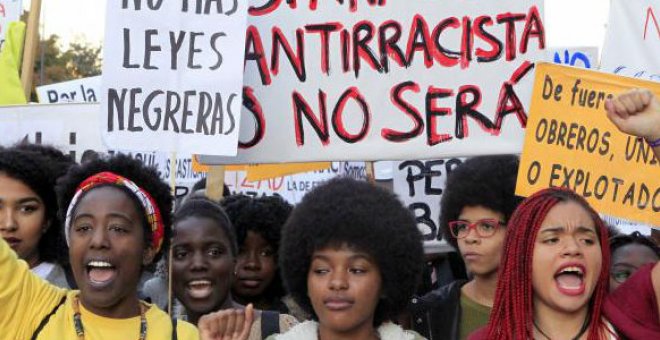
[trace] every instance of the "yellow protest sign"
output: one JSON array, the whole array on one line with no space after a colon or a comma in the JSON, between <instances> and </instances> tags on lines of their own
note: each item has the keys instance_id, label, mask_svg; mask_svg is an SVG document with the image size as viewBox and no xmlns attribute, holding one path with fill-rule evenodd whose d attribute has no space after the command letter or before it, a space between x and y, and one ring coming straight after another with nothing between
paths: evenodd
<instances>
[{"instance_id":1,"label":"yellow protest sign","mask_svg":"<svg viewBox=\"0 0 660 340\"><path fill-rule=\"evenodd\" d=\"M601 213L654 225L660 225L660 163L644 140L621 133L607 118L604 105L607 98L633 88L648 88L660 97L660 84L591 71L540 62L537 67L531 106L516 189L517 195L528 196L541 189L552 186L568 187L585 197L594 208Z\"/></svg>"},{"instance_id":2,"label":"yellow protest sign","mask_svg":"<svg viewBox=\"0 0 660 340\"><path fill-rule=\"evenodd\" d=\"M331 162L314 162L310 163L277 164L268 164L252 165L247 167L247 180L251 182L279 177L299 173L329 169L331 166Z\"/></svg>"},{"instance_id":3,"label":"yellow protest sign","mask_svg":"<svg viewBox=\"0 0 660 340\"><path fill-rule=\"evenodd\" d=\"M331 168L331 162L313 162L311 163L274 164L239 165L229 165L225 166L225 171L247 171L247 181L251 182L269 179L306 172L325 170ZM209 165L206 165L199 162L198 155L193 155L193 170L196 172L209 172Z\"/></svg>"}]
</instances>

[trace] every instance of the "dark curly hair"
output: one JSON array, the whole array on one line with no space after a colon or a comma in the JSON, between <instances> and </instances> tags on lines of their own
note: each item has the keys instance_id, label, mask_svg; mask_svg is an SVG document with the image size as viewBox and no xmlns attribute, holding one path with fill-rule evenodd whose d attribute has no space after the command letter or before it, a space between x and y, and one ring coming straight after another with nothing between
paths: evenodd
<instances>
[{"instance_id":1,"label":"dark curly hair","mask_svg":"<svg viewBox=\"0 0 660 340\"><path fill-rule=\"evenodd\" d=\"M643 235L640 232L636 231L628 235L624 234L618 235L611 237L609 241L610 251L613 256L615 251L620 248L627 245L632 244L637 244L645 246L651 249L655 253L658 258L660 258L660 247L650 238Z\"/></svg>"},{"instance_id":2,"label":"dark curly hair","mask_svg":"<svg viewBox=\"0 0 660 340\"><path fill-rule=\"evenodd\" d=\"M78 166L72 167L65 176L61 177L56 188L58 196L60 220L64 221L68 207L80 183L89 177L101 172L109 171L133 181L137 186L148 192L155 201L160 211L164 225L164 236L162 245L158 253L154 255L153 264L161 258L164 250L169 248L171 233L171 224L172 198L169 186L160 179L155 168L149 167L127 155L119 154L105 158L100 158ZM119 190L124 190L133 201L138 211L142 212L145 248L151 246L152 236L151 229L147 220L145 210L135 195L126 188L118 186Z\"/></svg>"},{"instance_id":3,"label":"dark curly hair","mask_svg":"<svg viewBox=\"0 0 660 340\"><path fill-rule=\"evenodd\" d=\"M49 228L42 236L38 244L39 256L40 260L62 264L68 263L68 255L66 251L66 244L63 237L60 220L57 215L58 207L56 195L54 187L58 176L62 174L57 172L58 167L52 159L40 153L12 147L0 151L0 172L23 183L36 193L43 202L45 209L45 218L49 224Z\"/></svg>"},{"instance_id":4,"label":"dark curly hair","mask_svg":"<svg viewBox=\"0 0 660 340\"><path fill-rule=\"evenodd\" d=\"M36 144L24 142L19 142L12 147L19 150L38 153L45 157L50 161L48 163L53 173L52 175L58 178L66 174L69 168L76 164L74 159L69 155L64 154L61 150L51 145L41 144Z\"/></svg>"},{"instance_id":5,"label":"dark curly hair","mask_svg":"<svg viewBox=\"0 0 660 340\"><path fill-rule=\"evenodd\" d=\"M253 197L241 194L227 196L221 203L233 225L236 232L237 240L239 245L244 244L248 231L254 232L262 236L272 247L278 250L281 236L281 229L294 207L279 196L269 196Z\"/></svg>"},{"instance_id":6,"label":"dark curly hair","mask_svg":"<svg viewBox=\"0 0 660 340\"><path fill-rule=\"evenodd\" d=\"M393 193L368 183L346 178L335 178L314 189L305 196L300 204L296 206L284 227L279 255L285 286L296 302L308 313L318 320L308 296L307 279L313 253L328 246L340 246L345 244L352 248L365 252L374 258L381 273L382 291L383 296L377 305L374 318L374 326L379 326L382 322L393 319L407 306L408 300L414 292L422 272L423 258L422 236L411 213Z\"/></svg>"},{"instance_id":7,"label":"dark curly hair","mask_svg":"<svg viewBox=\"0 0 660 340\"><path fill-rule=\"evenodd\" d=\"M294 207L279 196L267 196L253 197L241 194L237 194L226 197L221 203L228 215L234 227L238 243L240 249L245 242L249 230L262 236L271 247L275 250L279 249L281 236L281 229ZM263 295L266 299L276 300L280 299L286 294L282 283L279 265L274 280L264 292Z\"/></svg>"},{"instance_id":8,"label":"dark curly hair","mask_svg":"<svg viewBox=\"0 0 660 340\"><path fill-rule=\"evenodd\" d=\"M223 231L230 243L230 250L233 257L237 256L238 249L235 232L231 222L225 211L223 209L218 203L204 196L197 196L192 196L183 202L183 204L175 211L173 222L174 225L179 222L189 217L194 217L207 218L213 220Z\"/></svg>"},{"instance_id":9,"label":"dark curly hair","mask_svg":"<svg viewBox=\"0 0 660 340\"><path fill-rule=\"evenodd\" d=\"M499 155L495 156L480 156L469 159L459 166L448 176L445 188L441 199L440 208L439 224L443 232L445 240L456 249L458 248L456 239L451 235L448 225L450 221L457 220L463 208L467 206L481 206L503 214L507 222L523 198L514 195L519 161L518 157L513 155Z\"/></svg>"}]
</instances>

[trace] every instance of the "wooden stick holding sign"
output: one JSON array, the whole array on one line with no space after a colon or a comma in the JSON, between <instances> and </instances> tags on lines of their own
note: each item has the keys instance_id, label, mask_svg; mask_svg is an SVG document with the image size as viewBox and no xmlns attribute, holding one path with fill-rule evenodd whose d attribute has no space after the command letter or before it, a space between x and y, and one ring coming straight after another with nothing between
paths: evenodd
<instances>
[{"instance_id":1,"label":"wooden stick holding sign","mask_svg":"<svg viewBox=\"0 0 660 340\"><path fill-rule=\"evenodd\" d=\"M21 74L21 79L26 99L29 100L32 89L33 70L33 66L35 58L38 41L38 30L41 7L41 0L32 0L28 20L25 41L24 54L23 54Z\"/></svg>"},{"instance_id":2,"label":"wooden stick holding sign","mask_svg":"<svg viewBox=\"0 0 660 340\"><path fill-rule=\"evenodd\" d=\"M205 195L210 199L216 202L223 198L223 194L225 175L225 166L211 166L207 174L207 180L205 192Z\"/></svg>"},{"instance_id":3,"label":"wooden stick holding sign","mask_svg":"<svg viewBox=\"0 0 660 340\"><path fill-rule=\"evenodd\" d=\"M167 265L168 263L168 289L167 293L168 305L168 314L172 316L173 308L173 289L172 280L173 276L172 269L173 249L170 245L169 250ZM176 210L176 167L177 153L173 151L170 155L169 170L170 168L170 186L174 204L173 210Z\"/></svg>"},{"instance_id":4,"label":"wooden stick holding sign","mask_svg":"<svg viewBox=\"0 0 660 340\"><path fill-rule=\"evenodd\" d=\"M367 161L369 162L365 162L366 172L368 182L374 184L375 182L375 177L374 162L372 161Z\"/></svg>"}]
</instances>

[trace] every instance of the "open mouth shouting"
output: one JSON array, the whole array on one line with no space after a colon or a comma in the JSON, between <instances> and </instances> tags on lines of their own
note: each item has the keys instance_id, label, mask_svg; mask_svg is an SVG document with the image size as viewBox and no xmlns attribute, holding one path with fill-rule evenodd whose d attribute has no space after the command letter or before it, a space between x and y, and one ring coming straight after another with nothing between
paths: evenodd
<instances>
[{"instance_id":1,"label":"open mouth shouting","mask_svg":"<svg viewBox=\"0 0 660 340\"><path fill-rule=\"evenodd\" d=\"M189 296L193 299L206 299L210 297L213 292L213 285L211 281L207 279L198 279L190 281L186 284L186 291Z\"/></svg>"},{"instance_id":2,"label":"open mouth shouting","mask_svg":"<svg viewBox=\"0 0 660 340\"><path fill-rule=\"evenodd\" d=\"M111 263L105 260L99 260L97 259L88 261L86 265L86 271L88 280L91 286L97 288L103 288L109 286L114 280L117 276L117 268Z\"/></svg>"},{"instance_id":3,"label":"open mouth shouting","mask_svg":"<svg viewBox=\"0 0 660 340\"><path fill-rule=\"evenodd\" d=\"M584 293L586 288L585 281L586 270L583 264L569 263L560 267L555 273L554 278L556 286L560 293L570 296L578 296Z\"/></svg>"}]
</instances>

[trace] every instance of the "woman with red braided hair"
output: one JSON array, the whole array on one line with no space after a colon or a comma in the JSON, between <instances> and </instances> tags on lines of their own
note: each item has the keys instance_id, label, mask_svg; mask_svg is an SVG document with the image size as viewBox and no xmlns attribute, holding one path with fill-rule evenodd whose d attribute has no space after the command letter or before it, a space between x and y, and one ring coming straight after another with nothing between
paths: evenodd
<instances>
[{"instance_id":1,"label":"woman with red braided hair","mask_svg":"<svg viewBox=\"0 0 660 340\"><path fill-rule=\"evenodd\" d=\"M641 268L628 280L613 292L606 296L609 283L610 250L607 244L607 231L598 215L583 198L568 189L549 187L527 198L514 213L508 225L508 230L495 299L488 326L483 328L471 335L470 340L493 339L503 340L545 339L599 340L614 339L660 339L660 264L650 264Z\"/></svg>"},{"instance_id":2,"label":"woman with red braided hair","mask_svg":"<svg viewBox=\"0 0 660 340\"><path fill-rule=\"evenodd\" d=\"M603 305L608 289L610 253L607 244L607 231L598 215L582 197L567 189L551 188L541 191L527 198L514 213L509 223L495 299L488 326L472 335L470 339L498 339L503 340L548 339L601 340L618 338L611 325L603 316Z\"/></svg>"}]
</instances>

